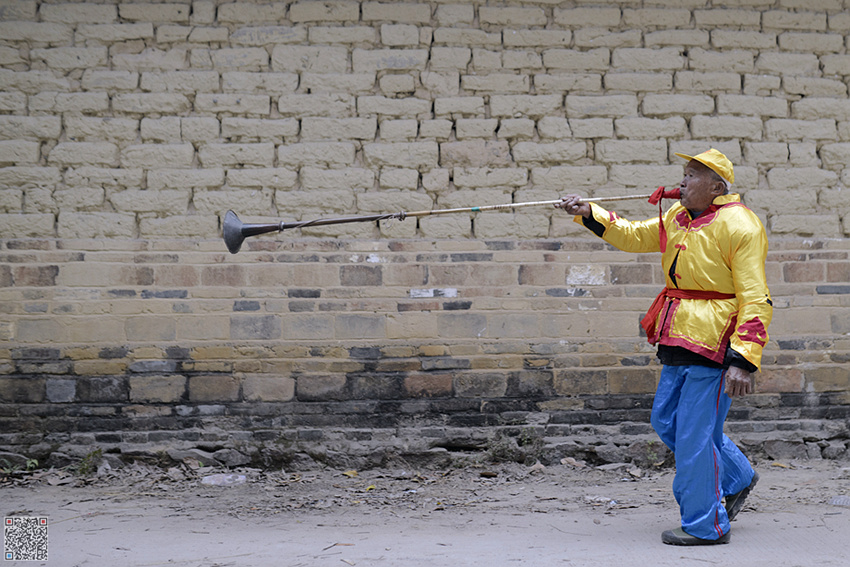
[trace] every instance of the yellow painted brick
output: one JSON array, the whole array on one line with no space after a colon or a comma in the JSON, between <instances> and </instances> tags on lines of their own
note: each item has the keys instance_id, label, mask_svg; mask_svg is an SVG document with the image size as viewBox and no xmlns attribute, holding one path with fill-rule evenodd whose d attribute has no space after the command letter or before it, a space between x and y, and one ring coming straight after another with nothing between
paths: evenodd
<instances>
[{"instance_id":1,"label":"yellow painted brick","mask_svg":"<svg viewBox=\"0 0 850 567\"><path fill-rule=\"evenodd\" d=\"M191 353L192 359L197 360L224 359L229 359L233 357L234 353L233 347L221 345L215 346L199 346L192 348Z\"/></svg>"},{"instance_id":2,"label":"yellow painted brick","mask_svg":"<svg viewBox=\"0 0 850 567\"><path fill-rule=\"evenodd\" d=\"M120 360L105 360L95 359L93 360L79 360L74 363L74 373L78 375L117 375L124 374L127 370L128 364Z\"/></svg>"}]
</instances>

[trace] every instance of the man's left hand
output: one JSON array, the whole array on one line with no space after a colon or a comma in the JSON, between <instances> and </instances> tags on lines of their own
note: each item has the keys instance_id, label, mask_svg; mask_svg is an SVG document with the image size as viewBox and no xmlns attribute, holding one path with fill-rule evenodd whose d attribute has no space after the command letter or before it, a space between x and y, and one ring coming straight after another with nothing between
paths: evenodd
<instances>
[{"instance_id":1,"label":"man's left hand","mask_svg":"<svg viewBox=\"0 0 850 567\"><path fill-rule=\"evenodd\" d=\"M725 393L731 397L742 396L749 394L752 389L752 374L749 372L737 366L730 366L726 374Z\"/></svg>"}]
</instances>

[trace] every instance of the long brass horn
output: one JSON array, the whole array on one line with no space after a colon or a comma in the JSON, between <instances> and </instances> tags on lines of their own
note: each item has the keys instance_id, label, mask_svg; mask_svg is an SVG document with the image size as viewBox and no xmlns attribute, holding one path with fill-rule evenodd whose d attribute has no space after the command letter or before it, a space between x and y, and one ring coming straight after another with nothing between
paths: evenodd
<instances>
[{"instance_id":1,"label":"long brass horn","mask_svg":"<svg viewBox=\"0 0 850 567\"><path fill-rule=\"evenodd\" d=\"M240 221L237 215L231 209L226 213L222 227L224 240L228 250L234 255L239 251L243 242L247 237L272 232L281 232L287 229L357 222L371 222L389 219L396 219L403 220L408 217L414 217L469 212L478 212L503 209L512 209L531 206L554 205L561 203L561 199L553 200L537 201L445 209L439 209L360 216L337 218L318 219L307 221L251 224ZM582 199L583 202L604 202L626 200L648 199L651 195L629 195L622 196Z\"/></svg>"}]
</instances>

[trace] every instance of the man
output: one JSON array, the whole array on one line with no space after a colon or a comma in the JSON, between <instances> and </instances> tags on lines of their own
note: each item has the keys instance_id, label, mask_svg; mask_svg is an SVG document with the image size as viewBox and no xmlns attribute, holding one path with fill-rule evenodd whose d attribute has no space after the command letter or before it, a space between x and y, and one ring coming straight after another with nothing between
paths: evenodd
<instances>
[{"instance_id":1,"label":"man","mask_svg":"<svg viewBox=\"0 0 850 567\"><path fill-rule=\"evenodd\" d=\"M733 164L721 152L711 149L696 156L676 155L688 160L679 189L680 201L658 218L633 223L592 203L583 203L578 195L566 195L558 205L598 236L621 250L633 252L661 252L666 285L642 323L650 343L658 345L658 356L663 366L653 405L651 423L663 442L675 453L677 471L672 488L681 512L681 527L663 532L662 542L674 545L706 545L727 543L730 539L731 523L759 478L745 456L723 433L723 425L733 397L747 395L751 390L751 373L759 369L773 308L766 282L765 263L768 245L764 229L756 215L740 203L740 195L728 193L734 180ZM660 197L663 187L653 196Z\"/></svg>"}]
</instances>

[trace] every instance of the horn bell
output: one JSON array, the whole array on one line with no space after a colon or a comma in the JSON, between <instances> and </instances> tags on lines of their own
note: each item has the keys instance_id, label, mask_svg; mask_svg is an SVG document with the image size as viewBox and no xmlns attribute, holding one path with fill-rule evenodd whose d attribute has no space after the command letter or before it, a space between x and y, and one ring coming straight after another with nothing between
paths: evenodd
<instances>
[{"instance_id":1,"label":"horn bell","mask_svg":"<svg viewBox=\"0 0 850 567\"><path fill-rule=\"evenodd\" d=\"M231 254L236 254L240 249L245 237L242 233L242 228L243 224L239 219L235 212L228 210L225 216L223 224L223 237L227 248Z\"/></svg>"}]
</instances>

